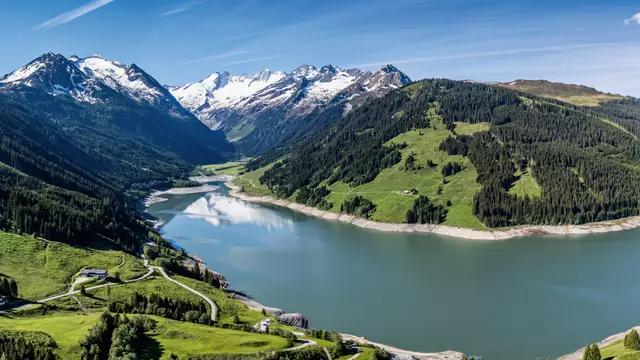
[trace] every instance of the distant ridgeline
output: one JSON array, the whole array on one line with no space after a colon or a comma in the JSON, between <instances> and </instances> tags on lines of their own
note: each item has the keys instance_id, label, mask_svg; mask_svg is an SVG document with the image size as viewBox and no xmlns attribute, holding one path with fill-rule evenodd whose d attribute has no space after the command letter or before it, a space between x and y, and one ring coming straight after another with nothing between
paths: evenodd
<instances>
[{"instance_id":1,"label":"distant ridgeline","mask_svg":"<svg viewBox=\"0 0 640 360\"><path fill-rule=\"evenodd\" d=\"M405 176L442 176L440 185L435 184L433 194L423 190L412 198L413 206L400 204L397 208L406 211L405 223L445 223L455 203L441 194L450 180L463 175L466 168L472 171L479 188L470 195L467 211L489 228L526 224L576 224L622 218L640 214L640 100L631 98L615 99L594 107L580 107L491 85L437 79L418 82L368 102L328 127L293 145L270 152L248 164L249 171L272 164L260 179L278 197L292 199L300 203L325 209L353 209L352 213L369 218L372 211L380 211L383 204L358 199L340 204L332 204L332 190L342 183L350 189L381 181L378 176L393 176L393 171L402 171ZM445 135L428 149L460 160L459 164L437 164L414 153L422 142L408 143L400 135L414 134L418 139L436 133ZM471 124L484 124L480 131L464 132ZM526 179L532 185L523 192L516 192Z\"/></svg>"}]
</instances>

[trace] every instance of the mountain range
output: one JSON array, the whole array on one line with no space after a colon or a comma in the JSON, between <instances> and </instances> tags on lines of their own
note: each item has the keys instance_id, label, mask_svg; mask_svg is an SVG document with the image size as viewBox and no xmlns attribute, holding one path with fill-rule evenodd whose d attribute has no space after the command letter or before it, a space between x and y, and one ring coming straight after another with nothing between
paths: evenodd
<instances>
[{"instance_id":1,"label":"mountain range","mask_svg":"<svg viewBox=\"0 0 640 360\"><path fill-rule=\"evenodd\" d=\"M167 87L178 101L212 129L221 129L226 133L228 138L236 144L242 152L251 155L259 154L265 150L283 145L331 122L369 99L379 97L391 90L399 88L411 83L411 79L392 65L386 65L375 73L358 69L344 69L330 65L319 68L309 65L301 65L290 73L278 71L265 70L255 74L232 75L227 72L221 73L214 73L205 79L178 87Z\"/></svg>"},{"instance_id":2,"label":"mountain range","mask_svg":"<svg viewBox=\"0 0 640 360\"><path fill-rule=\"evenodd\" d=\"M224 159L234 149L221 132L210 130L175 100L168 91L152 77L134 64L126 65L108 61L97 55L82 59L47 53L0 79L0 97L17 105L27 108L36 116L49 119L83 148L99 154L110 154L112 167L136 167L142 178L148 177L144 172L155 171L165 174L185 163L208 163ZM174 159L168 161L159 159Z\"/></svg>"},{"instance_id":3,"label":"mountain range","mask_svg":"<svg viewBox=\"0 0 640 360\"><path fill-rule=\"evenodd\" d=\"M0 79L0 93L19 103L36 104L35 108L54 117L65 112L65 119L58 120L73 122L94 113L100 113L101 121L94 125L107 125L150 141L156 146L177 154L190 162L212 162L235 150L246 155L256 155L266 150L286 144L330 123L366 101L411 83L411 79L392 65L387 65L375 72L352 69L344 69L330 65L319 68L305 64L290 72L265 70L255 74L233 75L227 72L212 74L203 80L176 87L162 85L149 74L135 64L128 65L106 59L98 54L84 58L47 53ZM196 122L196 118L212 130L208 132ZM73 113L52 110L61 106ZM176 137L177 132L185 136Z\"/></svg>"}]
</instances>

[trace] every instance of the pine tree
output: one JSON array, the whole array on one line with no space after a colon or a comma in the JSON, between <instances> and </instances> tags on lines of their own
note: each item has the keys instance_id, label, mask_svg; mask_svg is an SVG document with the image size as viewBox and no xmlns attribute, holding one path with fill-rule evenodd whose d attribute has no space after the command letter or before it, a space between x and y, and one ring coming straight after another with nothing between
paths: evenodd
<instances>
[{"instance_id":1,"label":"pine tree","mask_svg":"<svg viewBox=\"0 0 640 360\"><path fill-rule=\"evenodd\" d=\"M587 345L584 352L583 359L584 360L601 360L601 355L600 350L597 344L592 344L594 345Z\"/></svg>"},{"instance_id":2,"label":"pine tree","mask_svg":"<svg viewBox=\"0 0 640 360\"><path fill-rule=\"evenodd\" d=\"M602 360L600 350L597 344L594 344L592 347L593 360Z\"/></svg>"},{"instance_id":3,"label":"pine tree","mask_svg":"<svg viewBox=\"0 0 640 360\"><path fill-rule=\"evenodd\" d=\"M84 285L82 285L84 284L80 285L80 294L83 296L87 296L86 290Z\"/></svg>"},{"instance_id":4,"label":"pine tree","mask_svg":"<svg viewBox=\"0 0 640 360\"><path fill-rule=\"evenodd\" d=\"M593 360L592 354L592 350L590 345L587 345L585 348L583 355L583 360Z\"/></svg>"},{"instance_id":5,"label":"pine tree","mask_svg":"<svg viewBox=\"0 0 640 360\"><path fill-rule=\"evenodd\" d=\"M640 352L640 336L636 330L637 329L633 329L625 336L624 341L624 347L630 349L635 350L639 350Z\"/></svg>"}]
</instances>

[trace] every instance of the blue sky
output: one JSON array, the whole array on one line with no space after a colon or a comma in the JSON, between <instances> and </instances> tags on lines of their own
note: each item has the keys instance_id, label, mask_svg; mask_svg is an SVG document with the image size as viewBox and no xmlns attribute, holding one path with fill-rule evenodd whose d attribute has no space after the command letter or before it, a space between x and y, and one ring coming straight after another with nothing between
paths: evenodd
<instances>
[{"instance_id":1,"label":"blue sky","mask_svg":"<svg viewBox=\"0 0 640 360\"><path fill-rule=\"evenodd\" d=\"M165 84L177 85L200 79L215 71L254 72L266 68L290 71L301 64L359 67L374 70L386 63L392 63L413 78L442 77L483 81L506 81L519 78L552 80L590 85L602 90L640 96L640 13L640 3L631 1L603 0L535 0L323 0L185 0L9 0L0 2L2 45L0 73L8 73L47 51L71 55L86 56L97 52L110 59L137 64Z\"/></svg>"}]
</instances>

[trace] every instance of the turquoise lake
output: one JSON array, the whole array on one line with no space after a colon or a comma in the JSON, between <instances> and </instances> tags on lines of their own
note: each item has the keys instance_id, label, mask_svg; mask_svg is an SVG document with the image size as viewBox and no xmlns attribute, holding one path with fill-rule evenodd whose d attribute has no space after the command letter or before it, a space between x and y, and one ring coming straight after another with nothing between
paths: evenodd
<instances>
[{"instance_id":1,"label":"turquoise lake","mask_svg":"<svg viewBox=\"0 0 640 360\"><path fill-rule=\"evenodd\" d=\"M168 201L151 206L147 211L162 222L161 229L165 237L203 258L211 268L224 274L233 289L246 292L263 304L305 314L313 328L326 329L363 336L371 340L415 351L434 352L452 349L494 360L523 360L556 357L640 324L640 282L638 278L640 247L640 230L572 237L533 237L491 242L466 240L428 234L402 234L377 232L338 222L319 219L274 206L251 204L229 197L223 187L219 193L170 196Z\"/></svg>"}]
</instances>

